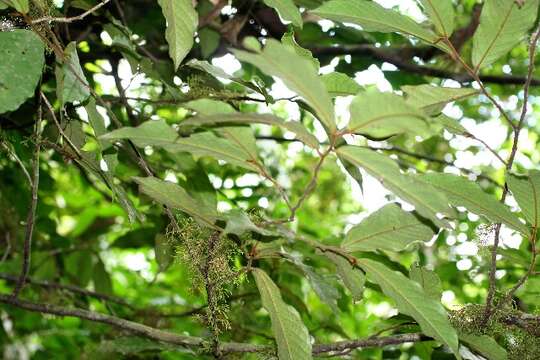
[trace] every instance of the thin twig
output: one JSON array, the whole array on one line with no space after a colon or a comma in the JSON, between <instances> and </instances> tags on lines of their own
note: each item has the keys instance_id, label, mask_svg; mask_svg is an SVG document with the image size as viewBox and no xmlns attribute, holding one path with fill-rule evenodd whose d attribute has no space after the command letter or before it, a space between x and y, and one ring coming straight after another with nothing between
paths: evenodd
<instances>
[{"instance_id":1,"label":"thin twig","mask_svg":"<svg viewBox=\"0 0 540 360\"><path fill-rule=\"evenodd\" d=\"M39 160L41 148L41 140L40 142L42 127L42 110L41 101L38 101L38 117L35 124L34 137L35 144L34 153L32 161L31 196L31 199L26 221L25 234L23 249L23 257L20 275L18 280L11 295L14 299L17 298L24 286L29 273L31 264L31 257L32 241L34 230L36 212L38 200L39 176Z\"/></svg>"},{"instance_id":2,"label":"thin twig","mask_svg":"<svg viewBox=\"0 0 540 360\"><path fill-rule=\"evenodd\" d=\"M46 281L42 281L34 279L27 277L25 281L28 284L50 289L63 290L82 295L119 304L127 307L133 310L134 307L121 298L88 290L75 286L67 284L63 284ZM8 274L0 274L0 279L10 282L18 282L18 277Z\"/></svg>"},{"instance_id":3,"label":"thin twig","mask_svg":"<svg viewBox=\"0 0 540 360\"><path fill-rule=\"evenodd\" d=\"M81 20L98 10L112 0L103 0L103 1L81 14L73 17L52 17L48 16L40 18L33 20L29 23L32 25L38 24L44 22L53 22L66 23L70 23Z\"/></svg>"},{"instance_id":4,"label":"thin twig","mask_svg":"<svg viewBox=\"0 0 540 360\"><path fill-rule=\"evenodd\" d=\"M9 255L11 250L11 236L9 231L6 231L5 236L6 246L5 251L1 259L0 258L0 263L1 263L5 262Z\"/></svg>"},{"instance_id":5,"label":"thin twig","mask_svg":"<svg viewBox=\"0 0 540 360\"><path fill-rule=\"evenodd\" d=\"M23 163L16 153L16 152L11 149L5 142L1 141L0 140L0 144L5 150L17 163L23 172L30 186L32 185L32 179L28 171Z\"/></svg>"},{"instance_id":6,"label":"thin twig","mask_svg":"<svg viewBox=\"0 0 540 360\"><path fill-rule=\"evenodd\" d=\"M487 90L484 85L482 81L479 77L477 72L468 65L463 59L457 50L456 50L451 42L448 38L443 38L443 42L449 47L452 52L454 59L458 61L472 78L476 81L480 88L482 92L493 104L499 111L502 116L508 123L512 129L516 129L514 124L506 112L499 103Z\"/></svg>"},{"instance_id":7,"label":"thin twig","mask_svg":"<svg viewBox=\"0 0 540 360\"><path fill-rule=\"evenodd\" d=\"M513 129L513 134L514 132L512 147L506 166L506 171L509 172L513 165L518 148L519 136L527 114L528 100L528 94L533 75L537 44L540 37L540 26L531 39L529 50L529 63L527 79L524 88L524 102L518 124ZM496 225L493 248L491 250L491 265L489 275L489 285L488 294L486 299L485 318L486 323L493 311L496 287L497 254L500 241L500 237L501 223ZM511 291L512 295L523 284L534 269L536 261L536 250L533 246L533 258L529 269L526 274ZM508 186L505 186L500 202L504 202L509 191ZM534 238L536 238L536 229L533 229ZM535 244L535 239L533 240L531 235L531 243Z\"/></svg>"},{"instance_id":8,"label":"thin twig","mask_svg":"<svg viewBox=\"0 0 540 360\"><path fill-rule=\"evenodd\" d=\"M42 91L40 91L40 95L49 111L54 122L58 130L62 137L69 145L76 154L80 160L81 158L82 160L82 156L79 150L73 143L70 138L66 135L61 126L55 114L55 113L54 109L49 101Z\"/></svg>"}]
</instances>

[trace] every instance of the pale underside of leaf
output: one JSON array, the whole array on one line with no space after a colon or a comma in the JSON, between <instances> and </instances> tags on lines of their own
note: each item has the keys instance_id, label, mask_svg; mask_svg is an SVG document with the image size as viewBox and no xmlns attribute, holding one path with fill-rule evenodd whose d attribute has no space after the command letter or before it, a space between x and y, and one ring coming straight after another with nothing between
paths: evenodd
<instances>
[{"instance_id":1,"label":"pale underside of leaf","mask_svg":"<svg viewBox=\"0 0 540 360\"><path fill-rule=\"evenodd\" d=\"M526 0L521 8L514 0L486 0L480 18L480 23L473 38L472 62L476 70L489 65L493 63L508 52L521 41L529 29L533 26L538 12L539 0Z\"/></svg>"},{"instance_id":2,"label":"pale underside of leaf","mask_svg":"<svg viewBox=\"0 0 540 360\"><path fill-rule=\"evenodd\" d=\"M253 164L253 159L247 154L245 150L229 140L225 138L220 138L209 132L196 133L186 138L179 137L174 130L164 122L160 121L148 121L135 128L131 127L125 127L111 132L102 136L103 139L113 140L126 139L131 139L138 147L153 146L160 147L172 153L184 152L188 152L198 156L209 156L257 172L260 168Z\"/></svg>"},{"instance_id":3,"label":"pale underside of leaf","mask_svg":"<svg viewBox=\"0 0 540 360\"><path fill-rule=\"evenodd\" d=\"M361 26L365 31L388 32L398 32L402 34L416 37L430 44L436 44L438 37L434 32L424 28L410 18L395 11L383 8L382 6L374 2L363 0L352 1L346 0L334 0L323 3L325 4L311 12L326 19L347 23L353 23Z\"/></svg>"},{"instance_id":4,"label":"pale underside of leaf","mask_svg":"<svg viewBox=\"0 0 540 360\"><path fill-rule=\"evenodd\" d=\"M414 205L417 212L421 215L433 221L436 225L441 226L450 227L447 222L439 218L438 214L451 218L455 217L455 213L448 205L448 200L444 194L430 186L426 186L409 175L402 174L394 161L387 157L372 150L350 145L346 145L337 149L338 154L353 164L362 168L382 183L382 185L404 200Z\"/></svg>"},{"instance_id":5,"label":"pale underside of leaf","mask_svg":"<svg viewBox=\"0 0 540 360\"><path fill-rule=\"evenodd\" d=\"M406 249L414 243L426 241L430 240L434 234L433 230L428 226L424 224L411 213L403 211L397 204L388 204L375 212L365 219L359 224L353 227L347 234L342 244L342 248L349 252L362 251L375 251L379 250L402 251Z\"/></svg>"},{"instance_id":6,"label":"pale underside of leaf","mask_svg":"<svg viewBox=\"0 0 540 360\"><path fill-rule=\"evenodd\" d=\"M452 0L420 0L428 17L434 25L437 33L442 36L449 38L452 33L454 29L454 11L452 3Z\"/></svg>"},{"instance_id":7,"label":"pale underside of leaf","mask_svg":"<svg viewBox=\"0 0 540 360\"><path fill-rule=\"evenodd\" d=\"M313 148L318 148L319 143L316 137L309 132L303 125L302 123L294 121L286 121L276 116L268 114L242 113L233 113L231 114L225 114L206 116L196 116L186 120L181 123L182 126L193 125L208 125L221 124L228 125L237 124L261 124L278 126L294 133L300 141Z\"/></svg>"},{"instance_id":8,"label":"pale underside of leaf","mask_svg":"<svg viewBox=\"0 0 540 360\"><path fill-rule=\"evenodd\" d=\"M383 137L405 132L418 134L422 134L428 130L425 114L420 110L406 103L402 97L391 93L365 92L357 95L353 100L350 107L351 120L348 126L350 132L368 134L375 137Z\"/></svg>"},{"instance_id":9,"label":"pale underside of leaf","mask_svg":"<svg viewBox=\"0 0 540 360\"><path fill-rule=\"evenodd\" d=\"M257 269L252 270L253 275L260 293L263 306L268 312L270 316L274 335L276 340L278 351L278 356L280 360L307 360L312 359L311 346L308 330L303 323L297 311L282 300L280 292L277 286L263 270Z\"/></svg>"},{"instance_id":10,"label":"pale underside of leaf","mask_svg":"<svg viewBox=\"0 0 540 360\"><path fill-rule=\"evenodd\" d=\"M528 234L528 230L526 226L520 222L518 217L509 210L509 208L497 201L495 197L486 193L475 183L470 181L463 177L449 174L435 173L432 173L419 176L420 180L434 187L447 195L450 204L457 207L462 206L474 213L483 216L494 223L503 223L524 234Z\"/></svg>"},{"instance_id":11,"label":"pale underside of leaf","mask_svg":"<svg viewBox=\"0 0 540 360\"><path fill-rule=\"evenodd\" d=\"M530 170L528 176L524 177L518 177L514 175L509 175L507 178L507 183L509 188L521 209L525 217L533 227L539 228L540 222L540 171L536 170Z\"/></svg>"},{"instance_id":12,"label":"pale underside of leaf","mask_svg":"<svg viewBox=\"0 0 540 360\"><path fill-rule=\"evenodd\" d=\"M380 286L385 294L394 300L399 310L399 311L412 317L416 320L425 334L434 338L450 347L455 356L459 358L458 339L456 332L451 325L448 319L446 312L440 302L430 299L425 293L419 284L407 278L399 272L391 270L384 265L373 260L367 259L357 259L358 265L365 270L370 278Z\"/></svg>"},{"instance_id":13,"label":"pale underside of leaf","mask_svg":"<svg viewBox=\"0 0 540 360\"><path fill-rule=\"evenodd\" d=\"M441 87L424 84L425 85L411 86L404 86L400 89L406 94L406 102L414 107L422 109L429 115L434 115L441 112L445 105L452 102L461 100L474 95L478 94L478 90L466 88L457 88Z\"/></svg>"},{"instance_id":14,"label":"pale underside of leaf","mask_svg":"<svg viewBox=\"0 0 540 360\"><path fill-rule=\"evenodd\" d=\"M193 0L157 0L162 9L163 14L167 22L167 26L165 34L166 39L169 45L169 54L174 63L175 69L177 69L192 47L194 42L193 38L198 25L198 14L193 7Z\"/></svg>"},{"instance_id":15,"label":"pale underside of leaf","mask_svg":"<svg viewBox=\"0 0 540 360\"><path fill-rule=\"evenodd\" d=\"M239 60L250 63L269 75L275 76L281 79L287 87L302 97L314 110L317 116L329 132L333 133L336 129L334 117L334 111L331 98L324 86L312 64L308 59L299 55L288 46L284 45L277 41L270 39L267 42L263 50L257 53L253 53L237 50L233 51Z\"/></svg>"},{"instance_id":16,"label":"pale underside of leaf","mask_svg":"<svg viewBox=\"0 0 540 360\"><path fill-rule=\"evenodd\" d=\"M154 177L148 177L144 178L140 177L135 177L134 179L140 186L141 192L147 195L157 202L172 208L180 210L202 221L208 225L212 226L217 219L217 212L191 197L184 189L177 184L159 179Z\"/></svg>"}]
</instances>

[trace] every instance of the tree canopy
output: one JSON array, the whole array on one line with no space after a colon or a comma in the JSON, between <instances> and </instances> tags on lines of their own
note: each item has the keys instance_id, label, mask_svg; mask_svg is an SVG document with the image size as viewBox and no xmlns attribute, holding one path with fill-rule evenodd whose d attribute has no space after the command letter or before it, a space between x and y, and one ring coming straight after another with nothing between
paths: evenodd
<instances>
[{"instance_id":1,"label":"tree canopy","mask_svg":"<svg viewBox=\"0 0 540 360\"><path fill-rule=\"evenodd\" d=\"M0 0L0 350L4 359L263 359L302 360L318 358L373 359L538 359L540 352L540 277L538 233L540 218L539 78L536 72L540 0L129 0Z\"/></svg>"}]
</instances>

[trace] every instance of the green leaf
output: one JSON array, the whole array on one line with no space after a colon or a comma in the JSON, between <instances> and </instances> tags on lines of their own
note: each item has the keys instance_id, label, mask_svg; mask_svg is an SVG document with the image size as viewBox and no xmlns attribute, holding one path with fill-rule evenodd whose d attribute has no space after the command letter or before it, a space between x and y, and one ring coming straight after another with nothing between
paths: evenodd
<instances>
[{"instance_id":1,"label":"green leaf","mask_svg":"<svg viewBox=\"0 0 540 360\"><path fill-rule=\"evenodd\" d=\"M507 360L508 358L506 350L499 345L494 339L486 335L475 335L471 334L459 333L459 339L465 343L477 352L483 356L487 359L492 360Z\"/></svg>"},{"instance_id":2,"label":"green leaf","mask_svg":"<svg viewBox=\"0 0 540 360\"><path fill-rule=\"evenodd\" d=\"M298 9L292 0L263 0L266 5L275 9L283 20L289 21L295 26L302 28L303 23L301 15Z\"/></svg>"},{"instance_id":3,"label":"green leaf","mask_svg":"<svg viewBox=\"0 0 540 360\"><path fill-rule=\"evenodd\" d=\"M424 134L428 129L425 114L420 110L410 105L400 96L390 93L368 92L364 92L357 95L353 100L350 106L350 121L348 128L351 132L356 133L366 134L373 137L380 138L385 137L404 132L416 134Z\"/></svg>"},{"instance_id":4,"label":"green leaf","mask_svg":"<svg viewBox=\"0 0 540 360\"><path fill-rule=\"evenodd\" d=\"M277 344L278 356L280 360L299 360L312 359L310 336L297 311L291 306L286 304L282 299L279 289L267 274L263 270L254 268L252 272L261 296L262 305L270 315L273 333Z\"/></svg>"},{"instance_id":5,"label":"green leaf","mask_svg":"<svg viewBox=\"0 0 540 360\"><path fill-rule=\"evenodd\" d=\"M454 88L442 87L425 84L421 85L415 86L404 86L400 89L405 93L406 101L407 103L415 107L424 110L429 115L434 115L440 113L443 109L445 105L451 102L461 100L470 96L478 94L478 90L467 88Z\"/></svg>"},{"instance_id":6,"label":"green leaf","mask_svg":"<svg viewBox=\"0 0 540 360\"><path fill-rule=\"evenodd\" d=\"M180 210L200 220L209 225L213 225L218 216L216 210L208 207L203 203L197 201L190 196L183 188L176 184L168 181L163 181L154 177L148 177L144 178L140 177L134 177L134 179L140 186L141 192L147 195L157 202L172 208Z\"/></svg>"},{"instance_id":7,"label":"green leaf","mask_svg":"<svg viewBox=\"0 0 540 360\"><path fill-rule=\"evenodd\" d=\"M455 175L439 173L431 173L418 176L419 180L423 181L432 186L446 195L451 205L457 207L462 206L466 208L477 215L481 215L493 223L503 223L516 230L528 235L528 230L526 226L520 222L518 217L510 211L508 207L499 202L494 196L486 193L475 183L463 177Z\"/></svg>"},{"instance_id":8,"label":"green leaf","mask_svg":"<svg viewBox=\"0 0 540 360\"><path fill-rule=\"evenodd\" d=\"M401 313L411 316L417 321L421 328L423 333L447 345L452 351L457 358L460 358L458 348L458 336L448 320L448 316L441 303L430 298L424 291L419 284L409 279L399 272L391 270L381 263L368 259L358 259L358 265L365 270L369 278L379 285L384 293L395 301L396 306Z\"/></svg>"},{"instance_id":9,"label":"green leaf","mask_svg":"<svg viewBox=\"0 0 540 360\"><path fill-rule=\"evenodd\" d=\"M480 23L473 37L472 62L476 70L482 67L485 67L493 63L508 52L514 47L521 42L528 31L534 25L538 12L539 0L526 0L521 8L514 0L485 0L480 19Z\"/></svg>"},{"instance_id":10,"label":"green leaf","mask_svg":"<svg viewBox=\"0 0 540 360\"><path fill-rule=\"evenodd\" d=\"M355 95L363 89L358 83L351 78L345 74L337 72L333 72L331 73L325 74L320 77L325 86L327 91L330 95L334 97L339 96L344 96Z\"/></svg>"},{"instance_id":11,"label":"green leaf","mask_svg":"<svg viewBox=\"0 0 540 360\"><path fill-rule=\"evenodd\" d=\"M166 236L162 234L156 234L155 239L155 244L154 249L156 262L157 262L159 267L159 271L162 272L166 270L172 263L174 259L174 247Z\"/></svg>"},{"instance_id":12,"label":"green leaf","mask_svg":"<svg viewBox=\"0 0 540 360\"><path fill-rule=\"evenodd\" d=\"M434 233L433 229L423 223L411 213L403 211L397 204L388 204L375 212L365 219L359 224L353 227L347 234L341 246L345 250L349 252L386 250L399 252L405 250L414 243L428 241L433 237Z\"/></svg>"},{"instance_id":13,"label":"green leaf","mask_svg":"<svg viewBox=\"0 0 540 360\"><path fill-rule=\"evenodd\" d=\"M192 0L157 0L162 9L162 12L167 22L165 37L169 45L169 54L174 63L175 69L179 67L182 61L189 52L193 45L194 37L198 24L198 14L194 8Z\"/></svg>"},{"instance_id":14,"label":"green leaf","mask_svg":"<svg viewBox=\"0 0 540 360\"><path fill-rule=\"evenodd\" d=\"M25 14L29 13L29 1L27 0L2 0L1 2L5 3L7 5L12 7L20 13Z\"/></svg>"},{"instance_id":15,"label":"green leaf","mask_svg":"<svg viewBox=\"0 0 540 360\"><path fill-rule=\"evenodd\" d=\"M433 32L423 27L407 16L402 15L395 11L383 8L382 6L372 1L360 0L353 1L347 0L331 0L311 12L326 19L344 23L352 23L362 26L362 29L369 32L382 32L386 33L397 32L401 34L414 36L428 43L433 44L437 42L438 36Z\"/></svg>"},{"instance_id":16,"label":"green leaf","mask_svg":"<svg viewBox=\"0 0 540 360\"><path fill-rule=\"evenodd\" d=\"M449 38L454 30L454 8L453 10L452 0L420 0L425 12L435 27L436 33L442 36Z\"/></svg>"},{"instance_id":17,"label":"green leaf","mask_svg":"<svg viewBox=\"0 0 540 360\"><path fill-rule=\"evenodd\" d=\"M285 255L285 257L300 269L304 274L314 291L322 302L326 304L335 312L339 312L337 305L337 301L339 298L339 293L336 288L334 283L331 278L331 276L319 274L316 269L311 266L304 264L299 256L293 256Z\"/></svg>"},{"instance_id":18,"label":"green leaf","mask_svg":"<svg viewBox=\"0 0 540 360\"><path fill-rule=\"evenodd\" d=\"M320 63L318 59L314 58L311 51L300 46L295 39L295 35L293 31L288 31L282 36L281 41L282 44L288 47L299 55L312 63L315 70L318 74L320 67Z\"/></svg>"},{"instance_id":19,"label":"green leaf","mask_svg":"<svg viewBox=\"0 0 540 360\"><path fill-rule=\"evenodd\" d=\"M111 295L113 294L113 290L112 281L110 276L108 272L106 271L105 266L101 259L98 259L97 263L93 266L92 277L94 285L95 291L102 294Z\"/></svg>"},{"instance_id":20,"label":"green leaf","mask_svg":"<svg viewBox=\"0 0 540 360\"><path fill-rule=\"evenodd\" d=\"M528 176L524 177L520 177L510 174L507 178L507 183L509 188L521 209L525 217L533 227L539 228L540 222L540 171L536 170L530 170Z\"/></svg>"},{"instance_id":21,"label":"green leaf","mask_svg":"<svg viewBox=\"0 0 540 360\"><path fill-rule=\"evenodd\" d=\"M234 209L225 214L226 224L225 233L232 234L239 236L243 235L247 232L255 232L264 235L269 236L273 235L273 233L254 224L249 217L245 212L239 209Z\"/></svg>"},{"instance_id":22,"label":"green leaf","mask_svg":"<svg viewBox=\"0 0 540 360\"><path fill-rule=\"evenodd\" d=\"M439 219L438 214L451 218L455 216L454 212L448 205L448 200L444 194L434 188L429 186L409 175L402 174L397 164L388 157L368 149L350 145L346 145L337 149L338 154L353 164L362 168L378 180L389 190L399 197L415 206L416 211L421 215L432 220L436 224L442 226L449 226L447 222Z\"/></svg>"},{"instance_id":23,"label":"green leaf","mask_svg":"<svg viewBox=\"0 0 540 360\"><path fill-rule=\"evenodd\" d=\"M438 275L433 271L421 266L417 262L411 266L409 274L410 279L418 283L422 288L428 297L436 301L440 301L442 294L442 286L441 281Z\"/></svg>"},{"instance_id":24,"label":"green leaf","mask_svg":"<svg viewBox=\"0 0 540 360\"><path fill-rule=\"evenodd\" d=\"M100 138L109 140L130 139L139 147L152 146L160 147L172 153L187 152L200 156L209 156L256 172L260 169L253 164L253 159L250 158L243 149L226 139L218 137L211 133L207 132L197 133L185 138L179 137L173 129L160 119L156 121L148 121L137 127L124 127L105 134Z\"/></svg>"},{"instance_id":25,"label":"green leaf","mask_svg":"<svg viewBox=\"0 0 540 360\"><path fill-rule=\"evenodd\" d=\"M71 42L65 49L63 62L59 65L57 65L56 73L57 85L57 95L62 104L71 103L76 101L83 102L90 96L90 90L88 82L82 70L77 52L76 42Z\"/></svg>"},{"instance_id":26,"label":"green leaf","mask_svg":"<svg viewBox=\"0 0 540 360\"><path fill-rule=\"evenodd\" d=\"M460 135L466 135L468 132L466 128L461 125L459 121L443 114L436 117L431 119L431 127L438 131L442 131L440 130L445 129L453 134Z\"/></svg>"},{"instance_id":27,"label":"green leaf","mask_svg":"<svg viewBox=\"0 0 540 360\"><path fill-rule=\"evenodd\" d=\"M210 99L206 99L202 98L202 99L193 100L183 104L183 108L184 107L191 109L195 111L200 115L206 115L223 114L232 113L236 110L229 104L221 101Z\"/></svg>"},{"instance_id":28,"label":"green leaf","mask_svg":"<svg viewBox=\"0 0 540 360\"><path fill-rule=\"evenodd\" d=\"M365 274L360 270L352 265L348 260L341 256L330 252L324 252L325 256L333 262L336 267L337 272L344 284L350 292L354 301L360 301L363 297L365 281Z\"/></svg>"},{"instance_id":29,"label":"green leaf","mask_svg":"<svg viewBox=\"0 0 540 360\"><path fill-rule=\"evenodd\" d=\"M117 153L109 153L106 151L112 147L112 142L101 137L103 135L107 133L104 120L97 110L95 101L92 97L85 107L85 109L88 115L88 120L99 143L99 151L107 166L108 171L103 173L106 184L110 187L119 203L128 215L129 220L133 223L138 218L142 221L142 217L135 208L133 204L121 186L115 183L113 174L118 164Z\"/></svg>"},{"instance_id":30,"label":"green leaf","mask_svg":"<svg viewBox=\"0 0 540 360\"><path fill-rule=\"evenodd\" d=\"M269 39L266 43L265 48L254 53L244 51L236 50L234 52L238 59L256 66L269 75L275 76L281 79L287 87L302 97L313 108L319 119L331 134L337 129L334 120L334 111L332 101L322 82L319 78L311 62L307 59L299 55L288 46L284 45L274 39Z\"/></svg>"},{"instance_id":31,"label":"green leaf","mask_svg":"<svg viewBox=\"0 0 540 360\"><path fill-rule=\"evenodd\" d=\"M0 32L0 113L16 110L21 105L29 98L33 96L41 76L45 60L43 43L37 35L31 31L18 29L12 31Z\"/></svg>"},{"instance_id":32,"label":"green leaf","mask_svg":"<svg viewBox=\"0 0 540 360\"><path fill-rule=\"evenodd\" d=\"M180 126L195 125L218 125L249 124L258 124L273 125L281 127L295 134L297 138L307 145L316 149L319 145L317 138L308 131L301 122L293 121L286 121L279 117L268 114L244 113L235 112L237 113L203 116L196 116L188 119L182 122Z\"/></svg>"}]
</instances>

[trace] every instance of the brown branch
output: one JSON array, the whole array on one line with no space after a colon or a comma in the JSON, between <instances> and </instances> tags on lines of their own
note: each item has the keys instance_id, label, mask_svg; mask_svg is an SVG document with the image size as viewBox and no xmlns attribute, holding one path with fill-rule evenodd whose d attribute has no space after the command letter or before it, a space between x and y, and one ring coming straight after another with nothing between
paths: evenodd
<instances>
[{"instance_id":1,"label":"brown branch","mask_svg":"<svg viewBox=\"0 0 540 360\"><path fill-rule=\"evenodd\" d=\"M26 283L26 280L30 271L31 261L32 240L33 236L38 199L39 177L39 160L41 149L41 142L40 140L42 128L42 115L41 98L39 98L38 104L38 117L35 124L34 138L35 145L32 163L31 194L31 199L27 215L26 222L23 250L23 257L20 275L16 283L13 291L11 295L13 299L16 299Z\"/></svg>"},{"instance_id":2,"label":"brown branch","mask_svg":"<svg viewBox=\"0 0 540 360\"><path fill-rule=\"evenodd\" d=\"M31 25L33 25L45 22L71 23L79 20L83 20L84 18L98 10L112 0L103 0L98 4L81 14L73 17L52 17L48 16L29 21Z\"/></svg>"},{"instance_id":3,"label":"brown branch","mask_svg":"<svg viewBox=\"0 0 540 360\"><path fill-rule=\"evenodd\" d=\"M204 16L199 19L199 26L198 24L199 29L204 27L212 22L220 13L223 8L224 7L228 4L228 0L219 0L214 6L214 8Z\"/></svg>"},{"instance_id":4,"label":"brown branch","mask_svg":"<svg viewBox=\"0 0 540 360\"><path fill-rule=\"evenodd\" d=\"M63 290L82 295L122 305L134 310L134 307L121 298L113 296L92 291L72 285L38 280L28 277L25 279L25 283L45 288L57 290ZM0 279L10 282L18 282L18 277L8 274L0 274Z\"/></svg>"},{"instance_id":5,"label":"brown branch","mask_svg":"<svg viewBox=\"0 0 540 360\"><path fill-rule=\"evenodd\" d=\"M110 325L118 329L142 336L149 339L185 347L202 349L206 347L207 342L204 338L182 335L158 329L135 322L109 315L76 308L69 308L47 304L41 304L13 298L5 295L0 295L0 303L6 304L33 312L63 316L74 317L91 321ZM313 355L372 347L381 347L391 345L397 345L409 342L418 342L430 339L419 333L401 334L383 337L375 337L324 344L313 345ZM219 349L222 354L233 353L252 353L272 351L274 346L266 345L229 342L220 344Z\"/></svg>"},{"instance_id":6,"label":"brown branch","mask_svg":"<svg viewBox=\"0 0 540 360\"><path fill-rule=\"evenodd\" d=\"M511 152L508 158L506 169L508 173L512 168L518 148L519 136L527 114L528 100L529 89L533 81L534 65L538 41L540 37L540 26L532 37L529 48L529 63L527 79L524 88L524 101L522 111L517 125L513 129L514 134L513 139ZM500 241L500 234L501 224L497 224L495 231L494 244L491 250L491 265L489 275L489 285L488 294L486 299L485 320L486 322L492 314L494 309L494 300L496 288L497 253ZM507 296L503 302L512 296L533 272L536 262L537 251L535 246L536 240L536 228L533 228L533 232L531 236L531 242L533 245L533 256L530 267L527 272L519 281L509 293L510 297ZM505 186L500 202L504 202L509 191L508 186Z\"/></svg>"},{"instance_id":7,"label":"brown branch","mask_svg":"<svg viewBox=\"0 0 540 360\"><path fill-rule=\"evenodd\" d=\"M408 60L403 58L403 49L387 48L378 48L370 44L359 44L361 45L324 47L313 47L309 48L315 57L334 56L348 55L355 56L365 56L377 60L392 64L402 71L415 74L446 79L451 79L463 84L477 80L468 73L459 73L417 64ZM478 79L483 83L487 83L507 85L523 85L527 80L525 76L511 75L478 75ZM540 79L532 78L530 86L540 86Z\"/></svg>"}]
</instances>

